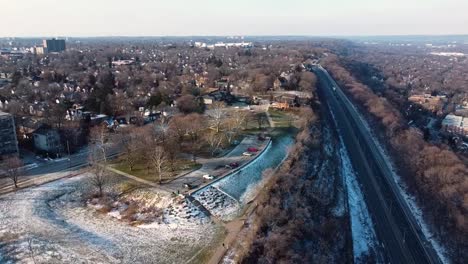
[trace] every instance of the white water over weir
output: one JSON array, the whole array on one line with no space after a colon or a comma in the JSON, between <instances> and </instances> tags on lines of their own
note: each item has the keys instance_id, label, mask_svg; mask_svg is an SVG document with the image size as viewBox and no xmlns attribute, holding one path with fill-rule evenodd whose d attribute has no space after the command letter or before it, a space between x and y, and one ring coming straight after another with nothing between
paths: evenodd
<instances>
[{"instance_id":1,"label":"white water over weir","mask_svg":"<svg viewBox=\"0 0 468 264\"><path fill-rule=\"evenodd\" d=\"M192 196L208 209L212 214L225 219L229 219L236 216L245 203L244 197L249 197L252 195L246 195L247 192L256 192L258 188L255 188L262 179L263 171L270 168L276 168L284 160L287 155L289 147L294 143L294 139L289 135L285 135L275 138L269 142L267 146L254 160L219 180L214 182L195 192Z\"/></svg>"}]
</instances>

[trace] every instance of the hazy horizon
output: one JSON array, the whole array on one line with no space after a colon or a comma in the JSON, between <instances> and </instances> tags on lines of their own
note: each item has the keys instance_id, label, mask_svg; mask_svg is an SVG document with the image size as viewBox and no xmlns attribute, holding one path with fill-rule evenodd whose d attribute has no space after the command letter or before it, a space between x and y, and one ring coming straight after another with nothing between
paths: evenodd
<instances>
[{"instance_id":1,"label":"hazy horizon","mask_svg":"<svg viewBox=\"0 0 468 264\"><path fill-rule=\"evenodd\" d=\"M257 36L307 36L328 37L351 36L467 35L468 16L464 15L468 7L468 2L460 0L416 0L412 1L398 0L391 1L387 0L374 1L368 0L357 0L352 2L344 0L332 0L325 3L302 0L292 0L287 2L275 0L270 1L262 0L253 1L241 0L235 2L208 0L187 3L181 0L164 1L136 0L130 2L121 0L102 0L98 1L86 0L44 0L40 1L28 0L0 0L3 11L2 21L9 26L0 28L0 37L32 37L55 36L78 37L101 37L124 36L135 37L162 36Z\"/></svg>"}]
</instances>

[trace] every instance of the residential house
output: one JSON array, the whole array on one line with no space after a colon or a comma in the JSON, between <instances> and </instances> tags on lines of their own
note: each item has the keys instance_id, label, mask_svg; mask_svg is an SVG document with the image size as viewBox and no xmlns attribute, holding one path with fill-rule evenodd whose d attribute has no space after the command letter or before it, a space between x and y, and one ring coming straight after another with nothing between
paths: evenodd
<instances>
[{"instance_id":1,"label":"residential house","mask_svg":"<svg viewBox=\"0 0 468 264\"><path fill-rule=\"evenodd\" d=\"M213 104L213 98L212 98L209 96L203 96L203 100L205 105L209 105Z\"/></svg>"},{"instance_id":2,"label":"residential house","mask_svg":"<svg viewBox=\"0 0 468 264\"><path fill-rule=\"evenodd\" d=\"M58 153L62 151L62 146L60 140L60 136L57 130L55 129L50 128L46 126L43 126L33 132L34 145L35 149L41 152L54 153L54 154Z\"/></svg>"}]
</instances>

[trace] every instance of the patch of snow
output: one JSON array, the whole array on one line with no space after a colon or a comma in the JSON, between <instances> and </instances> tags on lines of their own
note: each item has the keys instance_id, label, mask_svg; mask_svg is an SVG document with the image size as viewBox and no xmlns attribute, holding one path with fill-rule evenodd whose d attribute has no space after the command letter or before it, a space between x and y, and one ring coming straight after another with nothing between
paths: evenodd
<instances>
[{"instance_id":1,"label":"patch of snow","mask_svg":"<svg viewBox=\"0 0 468 264\"><path fill-rule=\"evenodd\" d=\"M214 215L219 217L224 220L230 220L236 217L240 211L241 208L239 202L213 186L209 186L209 187L193 195L193 197L197 200L207 209Z\"/></svg>"},{"instance_id":2,"label":"patch of snow","mask_svg":"<svg viewBox=\"0 0 468 264\"><path fill-rule=\"evenodd\" d=\"M373 223L359 185L346 149L341 142L340 152L341 166L341 172L344 177L347 188L348 200L351 222L353 245L354 261L359 264L359 258L369 254L374 251L378 242L377 237L373 228Z\"/></svg>"},{"instance_id":3,"label":"patch of snow","mask_svg":"<svg viewBox=\"0 0 468 264\"><path fill-rule=\"evenodd\" d=\"M3 258L0 262L11 261L15 263L34 263L30 255L29 243L33 249L35 263L174 263L183 263L189 259L205 245L211 243L218 226L209 221L203 221L203 216L192 218L196 213L190 210L189 204L184 209L184 202L174 203L173 207L180 209L180 214L185 214L187 219L174 215L169 215L169 209L164 220L168 222L153 222L142 226L133 226L128 223L105 214L97 212L83 201L83 193L90 189L89 180L85 174L77 177L60 180L36 187L20 190L16 192L0 196L0 254ZM140 217L141 212L135 216Z\"/></svg>"},{"instance_id":4,"label":"patch of snow","mask_svg":"<svg viewBox=\"0 0 468 264\"><path fill-rule=\"evenodd\" d=\"M116 210L109 212L108 215L115 218L119 219L123 218L122 217L119 210Z\"/></svg>"}]
</instances>

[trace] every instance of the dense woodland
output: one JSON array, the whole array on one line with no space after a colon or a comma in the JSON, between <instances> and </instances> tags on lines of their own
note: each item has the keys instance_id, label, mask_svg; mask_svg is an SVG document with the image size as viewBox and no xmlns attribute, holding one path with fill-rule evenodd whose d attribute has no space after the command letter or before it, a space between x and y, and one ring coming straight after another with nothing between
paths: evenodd
<instances>
[{"instance_id":1,"label":"dense woodland","mask_svg":"<svg viewBox=\"0 0 468 264\"><path fill-rule=\"evenodd\" d=\"M426 93L433 94L444 94L453 99L453 103L458 103L467 96L468 74L468 58L465 56L444 56L442 52L447 52L464 51L461 47L456 49L444 48L446 49L414 46L395 47L382 45L370 46L359 46L350 53L348 57L355 61L361 62L361 67L354 67L352 72L358 75L363 74L373 67L375 68L374 76L376 80L381 82L384 87L401 96Z\"/></svg>"},{"instance_id":2,"label":"dense woodland","mask_svg":"<svg viewBox=\"0 0 468 264\"><path fill-rule=\"evenodd\" d=\"M465 163L458 158L446 145L434 145L426 142L418 129L408 127L404 119L400 113L386 98L377 96L369 87L357 81L345 68L341 66L338 58L330 55L323 64L339 82L345 90L363 110L368 113L373 123L380 128L381 136L392 154L400 173L409 187L409 191L416 195L419 204L424 208L426 217L430 220L444 244L455 246L448 248L454 257L454 261L461 263L467 258L466 251L459 250L467 247L468 229L468 169Z\"/></svg>"}]
</instances>

